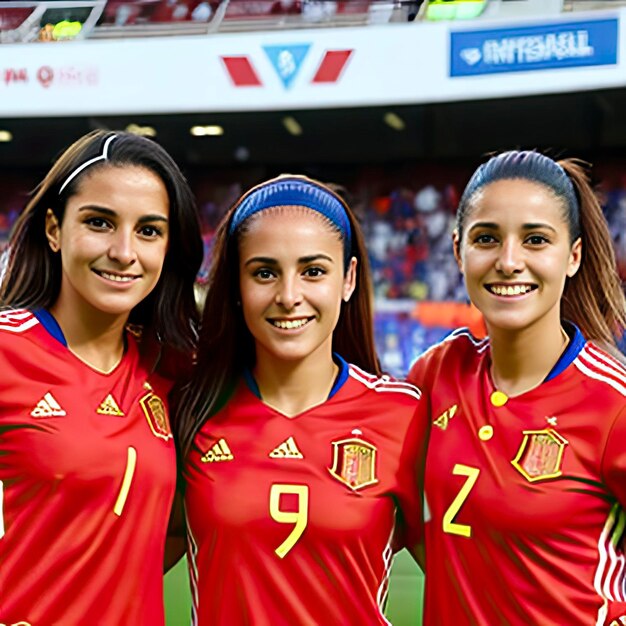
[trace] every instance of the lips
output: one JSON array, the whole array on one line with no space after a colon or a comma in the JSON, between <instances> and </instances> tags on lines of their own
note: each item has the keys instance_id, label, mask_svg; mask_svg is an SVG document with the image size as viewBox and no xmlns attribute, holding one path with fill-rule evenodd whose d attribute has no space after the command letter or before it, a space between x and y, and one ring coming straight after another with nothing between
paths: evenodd
<instances>
[{"instance_id":1,"label":"lips","mask_svg":"<svg viewBox=\"0 0 626 626\"><path fill-rule=\"evenodd\" d=\"M296 330L302 328L315 318L313 317L306 317L308 318L286 319L268 319L268 322L273 325L273 326L282 330Z\"/></svg>"},{"instance_id":2,"label":"lips","mask_svg":"<svg viewBox=\"0 0 626 626\"><path fill-rule=\"evenodd\" d=\"M128 274L123 274L93 269L92 271L103 278L114 282L127 283L131 282L140 278L140 275Z\"/></svg>"},{"instance_id":3,"label":"lips","mask_svg":"<svg viewBox=\"0 0 626 626\"><path fill-rule=\"evenodd\" d=\"M524 295L538 288L537 285L526 283L504 284L506 283L494 283L485 285L485 288L491 293L498 296L509 297Z\"/></svg>"}]
</instances>

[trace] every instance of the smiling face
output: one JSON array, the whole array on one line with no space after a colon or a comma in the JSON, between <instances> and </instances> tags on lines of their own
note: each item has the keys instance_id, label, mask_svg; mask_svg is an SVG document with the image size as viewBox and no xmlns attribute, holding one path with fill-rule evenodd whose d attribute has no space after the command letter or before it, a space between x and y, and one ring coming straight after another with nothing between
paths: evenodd
<instances>
[{"instance_id":1,"label":"smiling face","mask_svg":"<svg viewBox=\"0 0 626 626\"><path fill-rule=\"evenodd\" d=\"M455 252L471 299L484 316L491 335L495 329L510 330L521 330L542 322L560 324L560 302L566 278L575 275L581 260L581 243L579 238L572 244L562 204L546 186L523 179L495 181L482 188L472 199L464 222L462 240L455 234Z\"/></svg>"},{"instance_id":2,"label":"smiling face","mask_svg":"<svg viewBox=\"0 0 626 626\"><path fill-rule=\"evenodd\" d=\"M254 339L258 366L268 361L299 361L309 358L331 359L332 334L339 317L342 300L348 299L354 290L356 273L356 258L351 260L348 271L344 274L344 250L340 236L317 212L300 207L265 210L251 218L239 241L239 265L241 305L246 325Z\"/></svg>"},{"instance_id":3,"label":"smiling face","mask_svg":"<svg viewBox=\"0 0 626 626\"><path fill-rule=\"evenodd\" d=\"M70 310L109 315L126 319L132 309L154 289L160 276L168 246L169 199L166 188L160 178L148 169L135 166L102 166L83 176L75 194L68 199L61 225L50 209L46 218L46 234L51 248L61 256L62 274L59 296L51 308L57 319Z\"/></svg>"}]
</instances>

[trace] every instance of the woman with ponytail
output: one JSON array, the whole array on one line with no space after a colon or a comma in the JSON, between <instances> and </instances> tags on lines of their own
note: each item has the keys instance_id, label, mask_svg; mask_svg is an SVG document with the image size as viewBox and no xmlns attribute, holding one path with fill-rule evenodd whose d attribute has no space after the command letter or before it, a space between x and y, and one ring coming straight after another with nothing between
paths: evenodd
<instances>
[{"instance_id":1,"label":"woman with ponytail","mask_svg":"<svg viewBox=\"0 0 626 626\"><path fill-rule=\"evenodd\" d=\"M626 520L626 371L615 340L624 330L626 315L624 296L616 270L609 231L582 164L573 160L556 161L534 151L511 151L493 157L475 171L460 200L453 248L471 299L484 316L489 336L480 342L462 328L423 355L412 368L408 378L431 396L432 429L426 463L425 496L427 503L425 625L615 625L626 623L626 556L623 549Z\"/></svg>"}]
</instances>

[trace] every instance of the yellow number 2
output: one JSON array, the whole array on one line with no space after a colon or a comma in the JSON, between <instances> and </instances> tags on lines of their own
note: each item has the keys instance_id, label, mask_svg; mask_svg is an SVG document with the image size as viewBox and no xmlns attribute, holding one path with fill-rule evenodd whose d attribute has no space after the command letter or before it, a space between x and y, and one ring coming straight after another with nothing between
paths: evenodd
<instances>
[{"instance_id":1,"label":"yellow number 2","mask_svg":"<svg viewBox=\"0 0 626 626\"><path fill-rule=\"evenodd\" d=\"M283 484L272 484L270 492L270 515L276 522L290 524L294 524L294 528L285 540L279 547L275 549L275 553L282 559L291 550L303 533L308 523L308 486L303 485ZM282 511L280 507L280 499L283 494L293 494L297 496L298 506L296 511Z\"/></svg>"},{"instance_id":2,"label":"yellow number 2","mask_svg":"<svg viewBox=\"0 0 626 626\"><path fill-rule=\"evenodd\" d=\"M443 528L444 532L471 538L471 526L454 522L453 520L465 501L478 478L480 470L476 468L460 464L456 464L453 469L453 475L467 476L467 479L461 488L459 492L447 510L443 518Z\"/></svg>"}]
</instances>

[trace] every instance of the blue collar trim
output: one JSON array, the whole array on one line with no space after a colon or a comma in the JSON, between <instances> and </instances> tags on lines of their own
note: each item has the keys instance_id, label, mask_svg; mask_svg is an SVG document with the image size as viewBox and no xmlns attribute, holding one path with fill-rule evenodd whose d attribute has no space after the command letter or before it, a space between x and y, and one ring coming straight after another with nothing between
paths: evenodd
<instances>
[{"instance_id":1,"label":"blue collar trim","mask_svg":"<svg viewBox=\"0 0 626 626\"><path fill-rule=\"evenodd\" d=\"M339 371L332 388L329 394L328 399L332 398L341 388L347 380L349 375L349 365L344 359L337 354L333 352L333 361L339 366ZM246 367L243 372L243 378L249 389L257 398L262 399L258 385L250 369Z\"/></svg>"},{"instance_id":2,"label":"blue collar trim","mask_svg":"<svg viewBox=\"0 0 626 626\"><path fill-rule=\"evenodd\" d=\"M61 329L57 321L49 311L45 309L38 309L33 311L33 314L39 321L49 334L67 348L67 342Z\"/></svg>"},{"instance_id":3,"label":"blue collar trim","mask_svg":"<svg viewBox=\"0 0 626 626\"><path fill-rule=\"evenodd\" d=\"M585 345L586 341L578 327L570 322L564 322L563 326L569 337L570 341L566 349L550 372L545 379L544 382L551 380L563 372L575 359Z\"/></svg>"}]
</instances>

